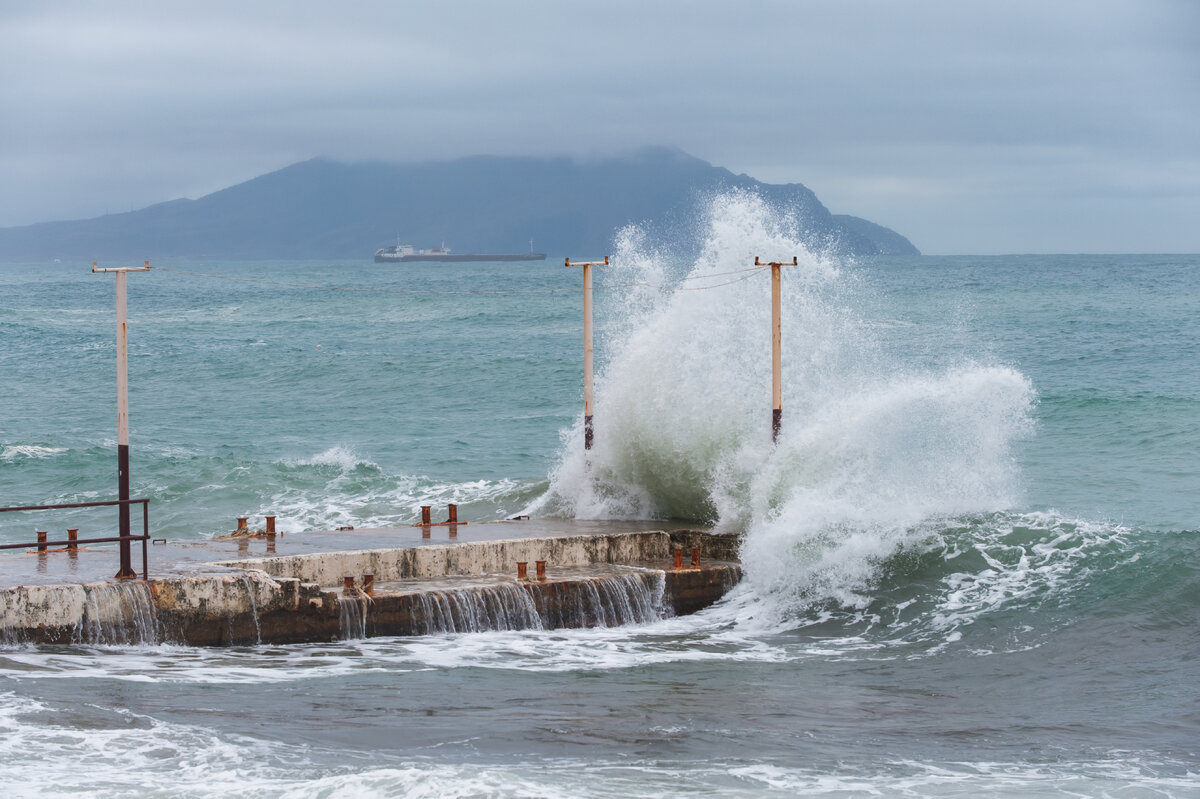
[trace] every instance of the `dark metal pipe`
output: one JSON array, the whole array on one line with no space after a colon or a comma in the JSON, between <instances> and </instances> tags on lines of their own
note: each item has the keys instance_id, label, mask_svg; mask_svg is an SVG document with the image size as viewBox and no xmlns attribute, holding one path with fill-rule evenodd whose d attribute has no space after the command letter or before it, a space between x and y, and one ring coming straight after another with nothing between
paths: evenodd
<instances>
[{"instance_id":1,"label":"dark metal pipe","mask_svg":"<svg viewBox=\"0 0 1200 799\"><path fill-rule=\"evenodd\" d=\"M149 536L131 536L124 538L118 536L116 537L109 537L89 539L78 539L77 543L82 544L119 542L123 540L136 541L142 541L149 540ZM8 544L4 544L0 545L0 549L26 549L37 544L39 542L24 542L26 543ZM46 541L46 546L60 546L69 544L70 542L66 540L58 540L56 541Z\"/></svg>"},{"instance_id":2,"label":"dark metal pipe","mask_svg":"<svg viewBox=\"0 0 1200 799\"><path fill-rule=\"evenodd\" d=\"M150 537L149 532L148 507L148 501L143 504L143 525L142 548L143 574L143 580L148 582L148 556L146 542Z\"/></svg>"},{"instance_id":3,"label":"dark metal pipe","mask_svg":"<svg viewBox=\"0 0 1200 799\"><path fill-rule=\"evenodd\" d=\"M422 517L421 524L426 526L431 525L431 506L425 505L427 506L421 506Z\"/></svg>"},{"instance_id":4,"label":"dark metal pipe","mask_svg":"<svg viewBox=\"0 0 1200 799\"><path fill-rule=\"evenodd\" d=\"M355 586L355 578L351 575L345 575L343 579L343 595L348 596L356 596L357 592Z\"/></svg>"},{"instance_id":5,"label":"dark metal pipe","mask_svg":"<svg viewBox=\"0 0 1200 799\"><path fill-rule=\"evenodd\" d=\"M68 536L68 550L78 550L78 528L68 528L67 532Z\"/></svg>"},{"instance_id":6,"label":"dark metal pipe","mask_svg":"<svg viewBox=\"0 0 1200 799\"><path fill-rule=\"evenodd\" d=\"M517 562L517 580L527 580L527 562Z\"/></svg>"},{"instance_id":7,"label":"dark metal pipe","mask_svg":"<svg viewBox=\"0 0 1200 799\"><path fill-rule=\"evenodd\" d=\"M68 509L95 507L107 507L125 504L148 504L150 499L138 499L120 500L42 505L0 507L0 512L29 511L37 510Z\"/></svg>"},{"instance_id":8,"label":"dark metal pipe","mask_svg":"<svg viewBox=\"0 0 1200 799\"><path fill-rule=\"evenodd\" d=\"M457 517L457 505L452 503L448 505L448 518L446 522L450 524L456 524L458 520Z\"/></svg>"},{"instance_id":9,"label":"dark metal pipe","mask_svg":"<svg viewBox=\"0 0 1200 799\"><path fill-rule=\"evenodd\" d=\"M691 564L693 568L698 568L700 565L700 548L691 548Z\"/></svg>"},{"instance_id":10,"label":"dark metal pipe","mask_svg":"<svg viewBox=\"0 0 1200 799\"><path fill-rule=\"evenodd\" d=\"M678 570L683 568L683 553L682 549L675 549L673 553L674 559L674 569Z\"/></svg>"},{"instance_id":11,"label":"dark metal pipe","mask_svg":"<svg viewBox=\"0 0 1200 799\"><path fill-rule=\"evenodd\" d=\"M362 575L363 592L369 596L374 596L374 585L375 575L372 573Z\"/></svg>"},{"instance_id":12,"label":"dark metal pipe","mask_svg":"<svg viewBox=\"0 0 1200 799\"><path fill-rule=\"evenodd\" d=\"M42 554L46 553L47 549L47 537L48 533L45 531L36 531L37 543L38 541L37 551Z\"/></svg>"},{"instance_id":13,"label":"dark metal pipe","mask_svg":"<svg viewBox=\"0 0 1200 799\"><path fill-rule=\"evenodd\" d=\"M267 515L265 518L266 526L265 530L268 535L274 535L276 532L276 515Z\"/></svg>"},{"instance_id":14,"label":"dark metal pipe","mask_svg":"<svg viewBox=\"0 0 1200 799\"><path fill-rule=\"evenodd\" d=\"M537 580L542 581L546 581L546 561L540 560L535 562Z\"/></svg>"},{"instance_id":15,"label":"dark metal pipe","mask_svg":"<svg viewBox=\"0 0 1200 799\"><path fill-rule=\"evenodd\" d=\"M118 498L124 503L119 506L119 533L125 540L120 541L120 564L118 573L114 576L118 579L131 579L137 577L131 565L131 544L127 537L131 535L131 522L130 507L126 500L130 500L129 471L129 445L118 443Z\"/></svg>"}]
</instances>

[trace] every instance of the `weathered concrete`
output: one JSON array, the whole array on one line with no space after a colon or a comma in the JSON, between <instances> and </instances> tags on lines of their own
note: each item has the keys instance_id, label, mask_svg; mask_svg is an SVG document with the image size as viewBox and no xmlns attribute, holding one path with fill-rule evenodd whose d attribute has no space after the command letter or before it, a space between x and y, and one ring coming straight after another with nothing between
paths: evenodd
<instances>
[{"instance_id":1,"label":"weathered concrete","mask_svg":"<svg viewBox=\"0 0 1200 799\"><path fill-rule=\"evenodd\" d=\"M412 635L479 630L595 626L647 621L660 616L691 613L714 603L740 579L736 536L716 536L699 531L663 531L482 541L390 549L317 553L211 564L223 569L140 582L40 585L0 588L0 639L8 641L125 643L170 641L198 645L308 642L369 635ZM340 587L343 575L375 574L376 596L343 597ZM514 576L517 561L548 561L550 579L518 582ZM701 549L701 568L671 569L669 558L675 548L683 549L688 563L692 547ZM584 567L594 567L590 573L569 573Z\"/></svg>"},{"instance_id":2,"label":"weathered concrete","mask_svg":"<svg viewBox=\"0 0 1200 799\"><path fill-rule=\"evenodd\" d=\"M711 534L695 531L654 531L611 534L511 539L390 549L349 551L220 562L216 564L233 568L261 570L274 576L296 577L302 581L327 586L339 586L344 575L374 574L377 581L440 577L448 575L515 574L516 563L543 560L559 568L601 563L614 564L669 560L674 548L682 548L688 561L691 548L700 548L702 559L736 561L737 536Z\"/></svg>"}]
</instances>

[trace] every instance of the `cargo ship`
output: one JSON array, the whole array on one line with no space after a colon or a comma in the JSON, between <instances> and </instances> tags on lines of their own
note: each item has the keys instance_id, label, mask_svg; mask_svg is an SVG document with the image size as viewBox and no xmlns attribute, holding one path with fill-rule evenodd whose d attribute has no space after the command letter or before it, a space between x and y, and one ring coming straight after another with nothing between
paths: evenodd
<instances>
[{"instance_id":1,"label":"cargo ship","mask_svg":"<svg viewBox=\"0 0 1200 799\"><path fill-rule=\"evenodd\" d=\"M454 253L444 246L435 248L418 250L407 244L398 244L378 249L373 260L377 263L415 262L491 262L538 261L546 259L546 253L532 252L532 241L529 253Z\"/></svg>"}]
</instances>

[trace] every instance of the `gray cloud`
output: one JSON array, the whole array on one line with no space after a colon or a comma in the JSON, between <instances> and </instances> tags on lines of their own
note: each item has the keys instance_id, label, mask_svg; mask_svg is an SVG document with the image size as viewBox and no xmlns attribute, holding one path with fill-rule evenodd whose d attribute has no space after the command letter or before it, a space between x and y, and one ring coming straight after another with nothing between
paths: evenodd
<instances>
[{"instance_id":1,"label":"gray cloud","mask_svg":"<svg viewBox=\"0 0 1200 799\"><path fill-rule=\"evenodd\" d=\"M927 252L1200 250L1200 8L1188 0L980 4L948 2L628 2L557 2L259 3L9 3L0 21L0 226L96 215L209 192L304 158L423 160L474 154L593 154L661 142L763 180L805 182L836 212L854 213L897 228Z\"/></svg>"}]
</instances>

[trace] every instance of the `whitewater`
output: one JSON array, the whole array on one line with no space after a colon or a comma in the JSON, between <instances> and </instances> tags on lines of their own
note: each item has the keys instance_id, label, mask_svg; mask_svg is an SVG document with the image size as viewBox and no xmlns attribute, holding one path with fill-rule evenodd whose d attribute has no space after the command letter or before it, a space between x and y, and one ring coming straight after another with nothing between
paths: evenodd
<instances>
[{"instance_id":1,"label":"whitewater","mask_svg":"<svg viewBox=\"0 0 1200 799\"><path fill-rule=\"evenodd\" d=\"M0 647L0 782L6 794L335 796L754 795L879 796L1192 796L1200 785L1200 532L1200 429L1200 256L1023 256L845 259L806 235L805 219L747 193L711 197L686 228L617 230L608 269L597 270L595 448L583 450L579 271L552 264L383 266L367 263L166 261L130 280L132 478L136 495L150 497L155 532L183 541L226 533L235 516L276 513L284 530L412 523L422 504L459 503L460 517L477 523L521 513L587 519L643 519L743 533L744 582L720 604L695 616L585 631L526 630L210 650L163 644ZM77 265L0 265L0 498L7 504L107 499L115 489L111 286ZM798 258L783 271L783 427L777 444L770 440L770 278L753 261ZM0 540L21 541L35 521L0 519Z\"/></svg>"}]
</instances>

